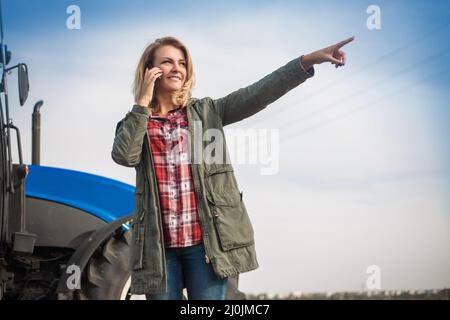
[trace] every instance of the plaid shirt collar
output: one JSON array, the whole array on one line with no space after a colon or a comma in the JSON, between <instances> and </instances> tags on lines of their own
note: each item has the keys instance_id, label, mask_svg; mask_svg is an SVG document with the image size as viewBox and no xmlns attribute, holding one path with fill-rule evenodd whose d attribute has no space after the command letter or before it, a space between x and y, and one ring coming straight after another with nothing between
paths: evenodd
<instances>
[{"instance_id":1,"label":"plaid shirt collar","mask_svg":"<svg viewBox=\"0 0 450 320\"><path fill-rule=\"evenodd\" d=\"M167 115L166 116L153 112L150 108L150 113L149 118L152 119L167 119L167 118L170 114L174 115L176 114L183 109L183 106L179 106L171 110L169 110Z\"/></svg>"}]
</instances>

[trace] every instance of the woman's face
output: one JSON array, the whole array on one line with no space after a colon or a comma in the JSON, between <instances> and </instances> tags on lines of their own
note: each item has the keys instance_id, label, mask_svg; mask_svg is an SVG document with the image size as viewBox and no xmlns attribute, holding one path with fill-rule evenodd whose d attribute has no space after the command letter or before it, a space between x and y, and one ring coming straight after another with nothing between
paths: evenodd
<instances>
[{"instance_id":1,"label":"woman's face","mask_svg":"<svg viewBox=\"0 0 450 320\"><path fill-rule=\"evenodd\" d=\"M159 67L163 72L161 79L157 80L159 90L172 92L181 89L186 79L186 61L182 51L179 49L170 45L166 45L159 48L155 51L154 60L154 67Z\"/></svg>"}]
</instances>

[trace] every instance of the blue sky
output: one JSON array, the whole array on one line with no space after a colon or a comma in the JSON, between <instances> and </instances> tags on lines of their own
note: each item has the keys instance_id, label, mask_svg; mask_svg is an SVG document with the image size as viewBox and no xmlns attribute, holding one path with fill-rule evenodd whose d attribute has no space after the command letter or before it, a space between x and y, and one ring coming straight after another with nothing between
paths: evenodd
<instances>
[{"instance_id":1,"label":"blue sky","mask_svg":"<svg viewBox=\"0 0 450 320\"><path fill-rule=\"evenodd\" d=\"M42 163L100 174L134 184L134 171L113 164L110 155L115 124L133 104L130 88L135 65L143 48L155 38L170 34L181 38L191 50L197 78L194 96L219 97L251 83L294 58L355 35L355 41L344 48L349 58L347 65L337 70L325 64L316 67L316 75L257 115L233 125L229 129L279 129L279 173L269 176L260 175L262 165L234 165L241 190L245 190L247 207L254 225L261 268L242 276L241 285L245 291L259 292L359 290L367 277L365 270L368 265L375 264L381 266L383 288L438 288L450 285L450 181L449 70L450 46L447 35L450 30L450 3L446 1L347 1L343 4L329 1L158 1L44 1L2 0L7 44L13 52L13 62L25 62L29 65L31 88L29 100L23 108L17 107L17 95L13 91L16 78L12 75L10 81L12 114L15 124L21 127L25 161L30 161L31 113L34 102L44 98L42 113ZM68 30L66 9L71 3L81 7L81 30ZM366 28L367 6L377 4L381 10L381 31Z\"/></svg>"},{"instance_id":2,"label":"blue sky","mask_svg":"<svg viewBox=\"0 0 450 320\"><path fill-rule=\"evenodd\" d=\"M449 29L448 13L450 9L450 4L446 1L435 1L431 3L422 1L379 1L375 3L383 8L383 28L390 30L388 36L383 32L372 32L365 27L366 15L360 14L372 1L348 1L339 5L329 1L316 1L312 3L303 1L185 1L131 1L126 3L118 0L74 1L55 0L51 1L38 1L15 0L2 2L5 14L4 21L8 43L14 43L42 36L51 37L56 34L67 38L67 31L64 27L67 16L64 12L68 5L75 4L82 7L82 23L83 29L79 34L71 33L71 37L82 38L90 29L103 30L116 26L124 29L134 21L166 21L176 14L186 15L186 19L175 19L182 24L206 25L214 22L214 20L232 16L243 12L247 13L270 10L286 12L298 12L300 17L307 11L307 19L315 20L315 15L340 26L343 35L354 34L368 40L362 50L368 50L380 48L386 49L376 54L387 52L419 38L418 44L413 46L411 51L405 50L411 58L423 56L427 53L436 52L446 48L445 34ZM425 72L443 67L441 62L430 67L427 63L417 66L417 73ZM448 82L440 78L428 80L437 88L445 89ZM351 15L351 19L343 19L333 13L335 6ZM448 130L445 121L437 124L444 131ZM419 37L437 28L438 29L425 38ZM121 38L116 45L126 45ZM450 112L447 107L439 112ZM440 120L448 118L439 116ZM23 52L15 52L19 56ZM440 29L440 25L447 28ZM392 63L398 63L393 59Z\"/></svg>"}]
</instances>

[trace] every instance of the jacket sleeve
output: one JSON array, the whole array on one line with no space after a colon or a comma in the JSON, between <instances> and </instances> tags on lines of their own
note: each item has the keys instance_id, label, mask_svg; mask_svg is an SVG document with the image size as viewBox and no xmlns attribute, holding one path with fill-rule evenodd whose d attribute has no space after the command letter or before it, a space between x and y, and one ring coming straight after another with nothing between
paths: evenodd
<instances>
[{"instance_id":1,"label":"jacket sleeve","mask_svg":"<svg viewBox=\"0 0 450 320\"><path fill-rule=\"evenodd\" d=\"M212 100L214 108L221 118L224 126L244 119L260 111L295 87L314 75L314 68L312 67L307 71L304 70L300 62L300 58L296 58L258 81L244 88L239 89L221 98Z\"/></svg>"},{"instance_id":2,"label":"jacket sleeve","mask_svg":"<svg viewBox=\"0 0 450 320\"><path fill-rule=\"evenodd\" d=\"M136 167L140 162L143 143L147 128L147 123L149 112L148 108L143 106L134 105L131 111L126 114L125 118L120 121L117 125L113 146L111 154L114 161L120 165L128 167Z\"/></svg>"}]
</instances>

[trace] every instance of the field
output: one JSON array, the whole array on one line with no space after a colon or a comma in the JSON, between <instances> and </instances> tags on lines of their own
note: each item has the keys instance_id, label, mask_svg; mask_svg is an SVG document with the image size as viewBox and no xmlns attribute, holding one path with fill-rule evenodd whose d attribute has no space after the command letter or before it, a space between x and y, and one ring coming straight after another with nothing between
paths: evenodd
<instances>
[{"instance_id":1,"label":"field","mask_svg":"<svg viewBox=\"0 0 450 320\"><path fill-rule=\"evenodd\" d=\"M367 291L355 292L339 292L317 293L313 293L293 292L285 294L271 294L267 293L255 294L246 294L246 298L252 300L449 300L450 294L450 289L444 288L446 289L428 290L414 290L410 291L394 290Z\"/></svg>"}]
</instances>

